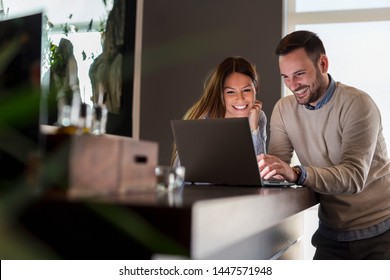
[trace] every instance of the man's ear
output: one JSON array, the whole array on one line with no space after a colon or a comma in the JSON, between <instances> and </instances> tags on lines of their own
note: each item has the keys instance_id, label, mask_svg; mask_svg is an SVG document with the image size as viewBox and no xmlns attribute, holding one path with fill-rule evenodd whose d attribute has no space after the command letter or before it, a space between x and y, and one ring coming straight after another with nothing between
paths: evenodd
<instances>
[{"instance_id":1,"label":"man's ear","mask_svg":"<svg viewBox=\"0 0 390 280\"><path fill-rule=\"evenodd\" d=\"M329 64L327 56L324 54L322 55L321 56L319 62L319 66L321 70L322 73L327 73L328 71Z\"/></svg>"}]
</instances>

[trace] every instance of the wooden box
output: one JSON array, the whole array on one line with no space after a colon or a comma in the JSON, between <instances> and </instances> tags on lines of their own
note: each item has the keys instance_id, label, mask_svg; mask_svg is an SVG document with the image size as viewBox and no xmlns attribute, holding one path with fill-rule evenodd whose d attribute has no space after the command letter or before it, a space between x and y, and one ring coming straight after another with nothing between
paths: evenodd
<instances>
[{"instance_id":1,"label":"wooden box","mask_svg":"<svg viewBox=\"0 0 390 280\"><path fill-rule=\"evenodd\" d=\"M69 152L69 195L74 196L79 196L99 194L116 193L142 192L155 191L156 179L154 171L158 161L158 144L150 141L137 141L131 138L112 135L93 136L95 135L75 135L71 136Z\"/></svg>"}]
</instances>

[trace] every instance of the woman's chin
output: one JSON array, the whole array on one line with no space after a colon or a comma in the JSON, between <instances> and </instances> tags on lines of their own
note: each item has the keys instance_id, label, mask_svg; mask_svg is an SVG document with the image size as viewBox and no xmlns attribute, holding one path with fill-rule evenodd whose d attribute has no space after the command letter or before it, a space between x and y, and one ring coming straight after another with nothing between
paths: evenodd
<instances>
[{"instance_id":1,"label":"woman's chin","mask_svg":"<svg viewBox=\"0 0 390 280\"><path fill-rule=\"evenodd\" d=\"M249 113L250 112L246 111L244 112L239 112L229 113L225 115L225 118L239 118L248 117Z\"/></svg>"},{"instance_id":2,"label":"woman's chin","mask_svg":"<svg viewBox=\"0 0 390 280\"><path fill-rule=\"evenodd\" d=\"M235 116L235 117L240 118L248 117L249 112L238 112L240 113L236 113Z\"/></svg>"}]
</instances>

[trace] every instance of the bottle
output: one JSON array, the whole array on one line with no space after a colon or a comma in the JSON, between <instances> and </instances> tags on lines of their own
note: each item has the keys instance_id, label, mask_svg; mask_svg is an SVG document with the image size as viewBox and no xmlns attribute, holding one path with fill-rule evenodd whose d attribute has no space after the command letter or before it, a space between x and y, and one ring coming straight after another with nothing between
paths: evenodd
<instances>
[{"instance_id":1,"label":"bottle","mask_svg":"<svg viewBox=\"0 0 390 280\"><path fill-rule=\"evenodd\" d=\"M80 104L80 108L78 122L77 128L78 126L78 134L86 134L90 133L92 125L92 118L91 107L87 104L83 102Z\"/></svg>"},{"instance_id":2,"label":"bottle","mask_svg":"<svg viewBox=\"0 0 390 280\"><path fill-rule=\"evenodd\" d=\"M107 108L104 104L98 105L100 104L96 104L93 109L93 115L92 130L92 134L97 135L102 135L106 133L107 112Z\"/></svg>"}]
</instances>

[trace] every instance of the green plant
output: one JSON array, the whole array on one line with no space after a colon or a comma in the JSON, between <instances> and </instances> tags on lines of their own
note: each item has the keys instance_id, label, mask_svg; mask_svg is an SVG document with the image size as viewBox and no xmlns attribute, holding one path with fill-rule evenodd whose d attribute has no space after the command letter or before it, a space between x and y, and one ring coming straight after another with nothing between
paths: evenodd
<instances>
[{"instance_id":1,"label":"green plant","mask_svg":"<svg viewBox=\"0 0 390 280\"><path fill-rule=\"evenodd\" d=\"M65 70L66 62L64 58L59 49L59 47L51 42L50 41L50 46L49 59L51 70L57 73L61 73L63 74Z\"/></svg>"}]
</instances>

